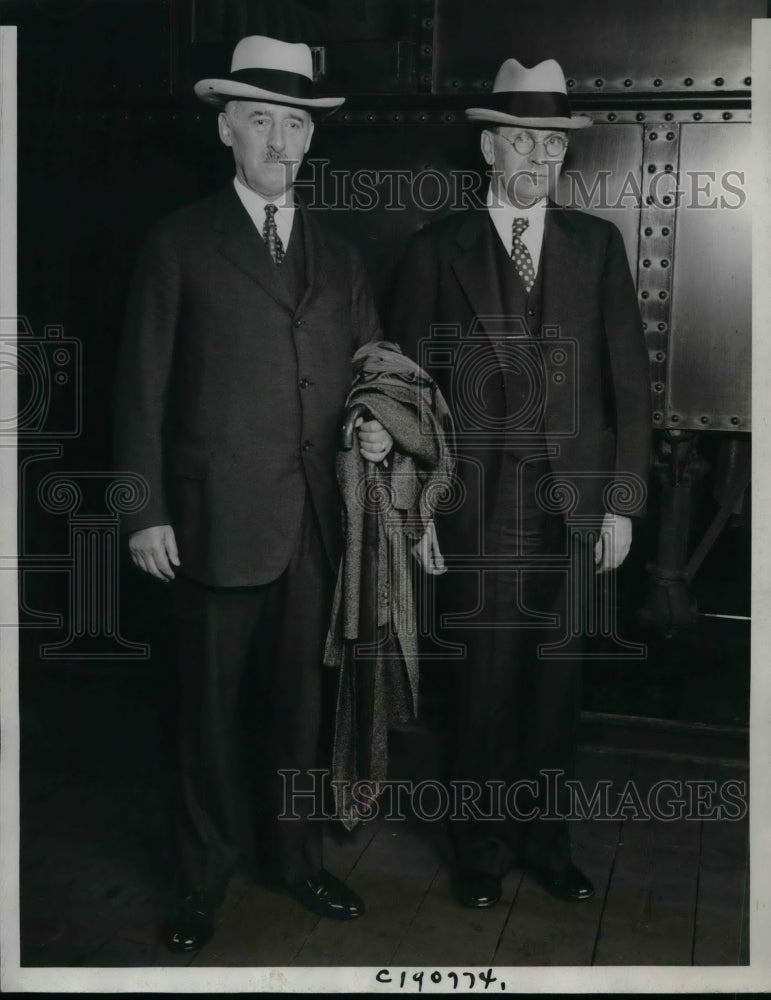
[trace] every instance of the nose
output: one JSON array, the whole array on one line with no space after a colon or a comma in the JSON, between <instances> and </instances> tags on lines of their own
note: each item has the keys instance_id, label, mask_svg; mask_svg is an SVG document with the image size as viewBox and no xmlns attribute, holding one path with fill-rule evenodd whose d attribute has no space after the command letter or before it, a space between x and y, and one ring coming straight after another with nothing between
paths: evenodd
<instances>
[{"instance_id":1,"label":"nose","mask_svg":"<svg viewBox=\"0 0 771 1000\"><path fill-rule=\"evenodd\" d=\"M282 127L280 123L274 121L272 124L268 141L270 148L277 152L281 152L285 147L285 140Z\"/></svg>"}]
</instances>

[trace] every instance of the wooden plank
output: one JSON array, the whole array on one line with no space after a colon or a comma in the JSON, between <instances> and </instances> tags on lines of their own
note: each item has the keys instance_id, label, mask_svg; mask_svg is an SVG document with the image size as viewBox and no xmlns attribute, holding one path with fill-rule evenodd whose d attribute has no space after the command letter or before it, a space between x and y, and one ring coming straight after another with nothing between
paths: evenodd
<instances>
[{"instance_id":1,"label":"wooden plank","mask_svg":"<svg viewBox=\"0 0 771 1000\"><path fill-rule=\"evenodd\" d=\"M749 944L746 925L749 907L749 819L745 818L704 821L703 825L693 963L697 965L743 965L749 963ZM720 786L725 781L748 782L748 772L725 768L718 771L709 770Z\"/></svg>"},{"instance_id":2,"label":"wooden plank","mask_svg":"<svg viewBox=\"0 0 771 1000\"><path fill-rule=\"evenodd\" d=\"M597 935L611 871L618 844L621 823L598 818L571 822L571 842L574 863L594 882L596 894L592 900L577 903L558 900L548 894L528 875L523 878L494 956L495 964L510 966L542 965L547 966L591 965ZM611 781L611 809L634 769L633 758L597 753L581 753L578 759L576 774L589 800L598 781Z\"/></svg>"},{"instance_id":3,"label":"wooden plank","mask_svg":"<svg viewBox=\"0 0 771 1000\"><path fill-rule=\"evenodd\" d=\"M406 934L410 933L416 912L440 866L438 851L424 828L405 820L381 820L375 836L351 873L348 884L363 897L368 910L363 917L349 922L320 921L315 927L292 964L305 966L364 965L388 965Z\"/></svg>"},{"instance_id":4,"label":"wooden plank","mask_svg":"<svg viewBox=\"0 0 771 1000\"><path fill-rule=\"evenodd\" d=\"M691 965L697 890L701 824L699 820L686 818L667 821L659 818L631 819L625 821L606 900L594 961L598 965ZM655 782L663 779L675 781L696 780L704 777L702 765L650 760L639 761L634 776L634 783L645 805L649 790Z\"/></svg>"}]
</instances>

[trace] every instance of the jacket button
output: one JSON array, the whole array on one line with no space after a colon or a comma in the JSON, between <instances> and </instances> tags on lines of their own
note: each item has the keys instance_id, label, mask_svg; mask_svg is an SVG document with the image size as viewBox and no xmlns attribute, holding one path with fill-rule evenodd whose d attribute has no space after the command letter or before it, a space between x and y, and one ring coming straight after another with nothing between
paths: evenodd
<instances>
[{"instance_id":1,"label":"jacket button","mask_svg":"<svg viewBox=\"0 0 771 1000\"><path fill-rule=\"evenodd\" d=\"M313 446L312 442L310 440L306 440L303 444L302 446L302 450L305 451L309 451Z\"/></svg>"}]
</instances>

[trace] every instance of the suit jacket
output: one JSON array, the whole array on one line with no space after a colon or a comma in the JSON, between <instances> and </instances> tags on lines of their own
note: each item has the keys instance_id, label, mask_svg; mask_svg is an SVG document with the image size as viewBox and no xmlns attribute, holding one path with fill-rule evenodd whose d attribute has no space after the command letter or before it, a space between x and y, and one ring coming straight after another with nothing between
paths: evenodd
<instances>
[{"instance_id":1,"label":"suit jacket","mask_svg":"<svg viewBox=\"0 0 771 1000\"><path fill-rule=\"evenodd\" d=\"M649 467L651 424L648 361L634 287L619 229L603 219L549 203L541 259L541 328L531 343L542 359L546 389L543 428L553 471L560 479L570 513L600 516L605 510L635 516L643 514ZM472 210L429 225L412 238L394 293L389 336L436 379L455 417L458 440L458 473L465 498L452 518L454 551L481 551L483 527L494 514L503 443L495 433L471 433L462 418L470 399L482 415L481 428L506 418L506 397L499 356L505 342L495 335L495 318L505 315L494 256L497 237L487 210ZM460 368L473 377L458 378Z\"/></svg>"},{"instance_id":2,"label":"suit jacket","mask_svg":"<svg viewBox=\"0 0 771 1000\"><path fill-rule=\"evenodd\" d=\"M351 356L362 343L379 336L379 325L361 262L352 247L325 229L302 207L307 287L297 306L292 301L256 229L230 183L222 192L173 213L154 228L140 257L130 293L115 392L115 442L118 467L142 474L150 491L145 509L124 519L126 531L170 523L177 535L183 574L215 587L258 585L276 578L287 565L299 526L308 486L329 558L335 563L340 549L340 499L335 477L335 459L344 404L351 382Z\"/></svg>"}]
</instances>

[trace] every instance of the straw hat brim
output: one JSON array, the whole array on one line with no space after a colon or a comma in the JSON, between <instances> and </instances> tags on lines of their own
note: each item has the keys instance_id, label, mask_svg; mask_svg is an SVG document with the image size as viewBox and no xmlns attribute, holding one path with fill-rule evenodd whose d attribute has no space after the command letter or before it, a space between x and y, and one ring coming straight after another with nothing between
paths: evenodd
<instances>
[{"instance_id":1,"label":"straw hat brim","mask_svg":"<svg viewBox=\"0 0 771 1000\"><path fill-rule=\"evenodd\" d=\"M586 115L581 114L568 117L555 117L537 118L519 117L491 109L477 108L468 108L465 113L467 118L472 121L490 122L498 124L516 125L533 128L552 128L558 130L571 130L582 129L593 125L593 119Z\"/></svg>"},{"instance_id":2,"label":"straw hat brim","mask_svg":"<svg viewBox=\"0 0 771 1000\"><path fill-rule=\"evenodd\" d=\"M268 102L310 109L333 109L343 105L345 97L300 98L270 91L237 81L221 79L203 79L194 84L194 93L205 102L221 108L228 100L249 99L263 99Z\"/></svg>"}]
</instances>

